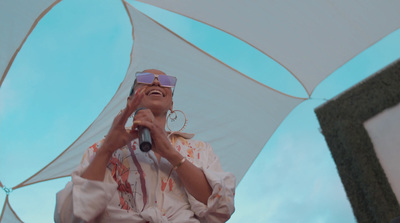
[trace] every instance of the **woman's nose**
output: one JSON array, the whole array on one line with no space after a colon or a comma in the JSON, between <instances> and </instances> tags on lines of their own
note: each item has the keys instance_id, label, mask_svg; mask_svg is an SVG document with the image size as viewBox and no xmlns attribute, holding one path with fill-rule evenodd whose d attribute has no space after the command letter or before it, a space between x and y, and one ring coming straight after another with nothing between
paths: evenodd
<instances>
[{"instance_id":1,"label":"woman's nose","mask_svg":"<svg viewBox=\"0 0 400 223\"><path fill-rule=\"evenodd\" d=\"M152 85L154 85L161 86L159 81L158 78L159 77L155 77L152 83Z\"/></svg>"}]
</instances>

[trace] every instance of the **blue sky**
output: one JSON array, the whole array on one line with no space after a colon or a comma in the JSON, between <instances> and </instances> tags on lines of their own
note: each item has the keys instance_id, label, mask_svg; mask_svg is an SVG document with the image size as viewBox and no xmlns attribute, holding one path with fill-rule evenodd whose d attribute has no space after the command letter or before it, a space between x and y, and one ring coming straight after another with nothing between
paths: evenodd
<instances>
[{"instance_id":1,"label":"blue sky","mask_svg":"<svg viewBox=\"0 0 400 223\"><path fill-rule=\"evenodd\" d=\"M14 62L0 90L0 179L6 187L13 187L38 171L70 145L94 120L115 93L128 68L132 41L129 19L120 1L64 0L53 8L39 23L27 40ZM400 57L400 32L396 31L341 67L317 87L310 99L297 106L278 128L238 186L236 193L236 211L229 222L356 222L324 138L319 132L319 126L313 110L317 107ZM206 25L139 3L133 3L137 8L148 14L204 50L238 70L267 85L289 94L302 97L307 97L300 84L280 65L246 44ZM15 190L10 195L10 204L24 222L52 222L56 192L62 189L69 179L65 178L37 184ZM1 206L6 193L0 191Z\"/></svg>"}]
</instances>

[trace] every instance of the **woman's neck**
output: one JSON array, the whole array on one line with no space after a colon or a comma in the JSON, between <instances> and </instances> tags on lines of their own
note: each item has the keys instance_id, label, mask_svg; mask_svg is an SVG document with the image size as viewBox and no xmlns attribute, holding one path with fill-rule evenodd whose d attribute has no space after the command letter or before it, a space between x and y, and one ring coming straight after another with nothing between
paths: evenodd
<instances>
[{"instance_id":1,"label":"woman's neck","mask_svg":"<svg viewBox=\"0 0 400 223\"><path fill-rule=\"evenodd\" d=\"M154 123L165 131L166 119L166 115L157 115L159 116L155 116L155 118Z\"/></svg>"}]
</instances>

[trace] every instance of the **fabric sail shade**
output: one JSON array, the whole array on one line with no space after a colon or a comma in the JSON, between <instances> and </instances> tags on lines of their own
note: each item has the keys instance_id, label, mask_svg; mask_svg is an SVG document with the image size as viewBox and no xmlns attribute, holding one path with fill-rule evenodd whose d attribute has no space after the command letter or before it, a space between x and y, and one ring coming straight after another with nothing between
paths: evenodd
<instances>
[{"instance_id":1,"label":"fabric sail shade","mask_svg":"<svg viewBox=\"0 0 400 223\"><path fill-rule=\"evenodd\" d=\"M282 65L300 81L310 95L318 84L334 71L352 58L390 33L400 28L400 1L376 1L372 0L362 1L310 1L274 1L270 0L258 1L224 0L219 1L207 0L198 1L176 0L138 0L188 17L224 31L246 42L270 57Z\"/></svg>"},{"instance_id":2,"label":"fabric sail shade","mask_svg":"<svg viewBox=\"0 0 400 223\"><path fill-rule=\"evenodd\" d=\"M100 115L84 133L68 148L58 157L47 166L26 181L18 185L13 189L38 182L68 176L78 164L84 151L95 142L101 139L107 132L115 115L125 106L127 96L134 80L134 73L150 68L160 69L169 74L177 77L178 81L174 97L174 107L185 112L189 120L187 132L196 134L196 138L209 142L219 156L225 170L233 172L236 176L240 180L272 134L281 122L294 107L306 99L296 98L276 91L251 79L226 65L197 48L144 15L125 2L126 7L132 21L134 41L129 69L119 89ZM241 160L240 165L234 160Z\"/></svg>"},{"instance_id":3,"label":"fabric sail shade","mask_svg":"<svg viewBox=\"0 0 400 223\"><path fill-rule=\"evenodd\" d=\"M296 98L270 88L252 79L218 60L133 8L129 3L124 3L133 27L133 45L130 65L123 81L114 96L97 118L66 150L50 163L31 177L11 189L13 190L36 183L68 176L81 160L83 151L106 135L114 117L125 105L127 96L134 80L135 72L150 68L159 69L178 78L174 99L174 108L184 111L189 121L185 132L194 133L196 138L210 143L220 158L224 169L234 173L240 181L256 157L283 120L293 109L307 98ZM363 2L362 7L356 2L350 1L335 2L327 1L311 2L306 4L294 1L289 2L261 1L243 2L238 0L224 1L164 1L140 0L145 2L189 17L220 29L244 41L272 58L294 75L310 95L318 84L346 62L379 40L400 27L400 18L398 14L400 3L393 1L378 2L369 0ZM40 19L60 1L36 1L28 2L6 0L0 2L0 87L19 50ZM21 222L9 204L7 196L0 221Z\"/></svg>"},{"instance_id":4,"label":"fabric sail shade","mask_svg":"<svg viewBox=\"0 0 400 223\"><path fill-rule=\"evenodd\" d=\"M62 0L59 0L25 1L21 0L4 0L0 2L0 74L0 86L1 86L17 54L27 38L41 18L54 6Z\"/></svg>"}]
</instances>

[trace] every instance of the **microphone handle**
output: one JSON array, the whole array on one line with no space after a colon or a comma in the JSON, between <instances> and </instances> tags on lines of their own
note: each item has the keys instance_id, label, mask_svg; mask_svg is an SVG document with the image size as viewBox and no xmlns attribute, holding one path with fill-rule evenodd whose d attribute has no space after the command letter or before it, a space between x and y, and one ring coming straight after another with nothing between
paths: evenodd
<instances>
[{"instance_id":1,"label":"microphone handle","mask_svg":"<svg viewBox=\"0 0 400 223\"><path fill-rule=\"evenodd\" d=\"M143 152L147 152L151 150L152 146L152 141L150 131L148 128L144 127L140 127L139 130L139 146L141 151Z\"/></svg>"}]
</instances>

